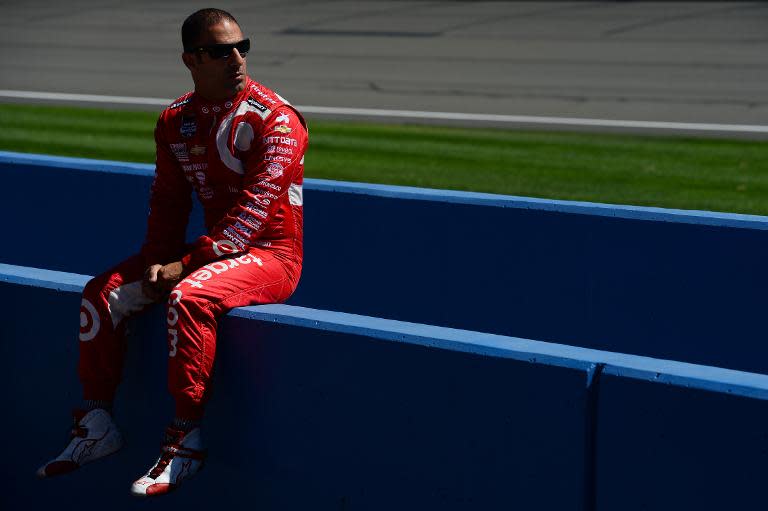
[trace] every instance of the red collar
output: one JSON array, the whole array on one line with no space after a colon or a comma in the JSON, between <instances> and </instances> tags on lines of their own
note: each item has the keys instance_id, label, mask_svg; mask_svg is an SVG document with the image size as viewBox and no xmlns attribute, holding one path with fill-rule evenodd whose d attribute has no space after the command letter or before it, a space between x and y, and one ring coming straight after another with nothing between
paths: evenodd
<instances>
[{"instance_id":1,"label":"red collar","mask_svg":"<svg viewBox=\"0 0 768 511\"><path fill-rule=\"evenodd\" d=\"M251 78L247 78L245 88L239 93L230 99L215 102L209 101L196 94L193 95L195 112L204 115L215 115L217 116L229 112L247 96L251 87L252 82Z\"/></svg>"}]
</instances>

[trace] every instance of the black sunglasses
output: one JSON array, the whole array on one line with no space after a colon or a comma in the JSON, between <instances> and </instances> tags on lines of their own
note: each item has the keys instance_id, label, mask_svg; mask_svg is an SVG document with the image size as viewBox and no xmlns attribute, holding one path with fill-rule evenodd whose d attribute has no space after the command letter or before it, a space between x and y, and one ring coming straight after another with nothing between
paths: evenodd
<instances>
[{"instance_id":1,"label":"black sunglasses","mask_svg":"<svg viewBox=\"0 0 768 511\"><path fill-rule=\"evenodd\" d=\"M235 43L217 44L184 49L187 53L207 53L213 59L221 59L229 57L231 54L233 49L237 49L242 58L246 56L250 49L250 39L247 38Z\"/></svg>"}]
</instances>

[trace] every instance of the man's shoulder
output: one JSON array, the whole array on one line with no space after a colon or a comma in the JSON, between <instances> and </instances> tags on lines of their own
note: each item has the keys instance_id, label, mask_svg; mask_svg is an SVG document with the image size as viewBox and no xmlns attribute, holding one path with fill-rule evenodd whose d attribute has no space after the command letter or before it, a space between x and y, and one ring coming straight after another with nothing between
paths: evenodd
<instances>
[{"instance_id":1,"label":"man's shoulder","mask_svg":"<svg viewBox=\"0 0 768 511\"><path fill-rule=\"evenodd\" d=\"M195 120L192 112L193 90L186 93L169 104L160 114L157 123L155 133L158 143L162 140L169 142L178 137L179 132L184 138L194 133L196 126Z\"/></svg>"},{"instance_id":2,"label":"man's shoulder","mask_svg":"<svg viewBox=\"0 0 768 511\"><path fill-rule=\"evenodd\" d=\"M246 98L256 102L262 105L266 108L272 110L284 104L290 104L287 100L271 89L253 80L249 80L247 87L247 93Z\"/></svg>"},{"instance_id":3,"label":"man's shoulder","mask_svg":"<svg viewBox=\"0 0 768 511\"><path fill-rule=\"evenodd\" d=\"M303 119L297 109L286 99L276 92L257 82L250 80L247 86L247 93L244 97L243 101L246 117L254 120L258 120L258 124L266 124L270 118L276 118L288 109L296 113L303 123Z\"/></svg>"},{"instance_id":4,"label":"man's shoulder","mask_svg":"<svg viewBox=\"0 0 768 511\"><path fill-rule=\"evenodd\" d=\"M180 110L187 105L192 101L193 91L188 91L183 95L172 102L166 109L168 111Z\"/></svg>"},{"instance_id":5,"label":"man's shoulder","mask_svg":"<svg viewBox=\"0 0 768 511\"><path fill-rule=\"evenodd\" d=\"M160 116L161 122L169 120L183 115L191 105L193 99L194 91L189 91L173 101L163 110Z\"/></svg>"}]
</instances>

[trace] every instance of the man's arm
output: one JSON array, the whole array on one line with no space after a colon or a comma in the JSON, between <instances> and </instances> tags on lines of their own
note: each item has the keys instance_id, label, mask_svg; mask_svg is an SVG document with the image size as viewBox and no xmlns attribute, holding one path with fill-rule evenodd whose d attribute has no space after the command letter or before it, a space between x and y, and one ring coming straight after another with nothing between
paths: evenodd
<instances>
[{"instance_id":1,"label":"man's arm","mask_svg":"<svg viewBox=\"0 0 768 511\"><path fill-rule=\"evenodd\" d=\"M292 180L303 163L303 156L307 143L306 129L299 115L290 106L281 106L266 119L264 128L254 126L256 137L251 143L250 149L242 152L245 171L242 189L235 205L211 230L209 235L198 238L191 251L181 259L186 268L197 268L226 254L246 251L262 234L277 210L283 197L290 192ZM279 162L274 156L283 156Z\"/></svg>"},{"instance_id":2,"label":"man's arm","mask_svg":"<svg viewBox=\"0 0 768 511\"><path fill-rule=\"evenodd\" d=\"M156 171L151 190L149 215L147 222L147 233L141 252L148 267L154 264L165 264L180 258L184 251L187 224L192 206L191 193L192 189L178 163L174 158L162 133L161 118L155 130L156 152Z\"/></svg>"},{"instance_id":3,"label":"man's arm","mask_svg":"<svg viewBox=\"0 0 768 511\"><path fill-rule=\"evenodd\" d=\"M155 130L156 154L156 171L151 190L149 214L147 224L147 234L141 251L147 266L142 287L145 294L157 299L180 279L183 268L178 260L183 253L188 220L192 205L191 193L193 188L187 181L178 163L173 157L162 133L162 116Z\"/></svg>"}]
</instances>

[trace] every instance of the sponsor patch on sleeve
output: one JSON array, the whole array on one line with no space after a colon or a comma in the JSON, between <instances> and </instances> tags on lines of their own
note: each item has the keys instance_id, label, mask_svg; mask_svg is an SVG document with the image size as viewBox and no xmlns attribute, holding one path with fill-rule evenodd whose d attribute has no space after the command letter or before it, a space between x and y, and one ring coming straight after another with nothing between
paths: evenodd
<instances>
[{"instance_id":1,"label":"sponsor patch on sleeve","mask_svg":"<svg viewBox=\"0 0 768 511\"><path fill-rule=\"evenodd\" d=\"M258 101L257 102L254 98L250 97L247 100L248 104L263 113L270 109Z\"/></svg>"},{"instance_id":2,"label":"sponsor patch on sleeve","mask_svg":"<svg viewBox=\"0 0 768 511\"><path fill-rule=\"evenodd\" d=\"M192 98L188 97L189 98L174 103L169 106L169 109L176 109L190 103L190 102Z\"/></svg>"}]
</instances>

